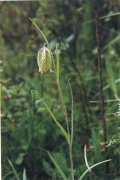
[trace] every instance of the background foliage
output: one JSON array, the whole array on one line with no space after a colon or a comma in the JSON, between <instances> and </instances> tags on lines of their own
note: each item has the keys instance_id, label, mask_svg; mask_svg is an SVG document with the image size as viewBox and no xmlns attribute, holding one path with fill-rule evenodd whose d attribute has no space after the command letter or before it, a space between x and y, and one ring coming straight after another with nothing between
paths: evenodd
<instances>
[{"instance_id":1,"label":"background foliage","mask_svg":"<svg viewBox=\"0 0 120 180\"><path fill-rule=\"evenodd\" d=\"M120 6L120 1L108 0L98 2L100 17L108 15L106 18L100 20L101 42L101 46L103 62L103 79L104 89L105 107L105 117L107 125L107 154L104 153L102 143L102 129L99 114L100 114L99 103L99 92L98 81L97 58L96 42L95 37L95 26L94 21L91 21L94 17L92 2L79 0L44 0L46 1L6 2L0 2L0 10L1 14L0 19L0 57L2 69L1 76L2 98L2 173L3 179L7 179L14 180L15 178L8 160L9 159L22 179L23 170L26 169L27 178L31 180L46 179L62 179L48 157L47 150L51 152L52 154L60 164L65 173L69 176L70 173L68 151L65 141L59 130L42 104L42 99L45 98L59 121L65 128L65 123L58 96L56 84L52 72L42 76L38 71L36 60L38 51L43 45L43 39L38 35L28 17L34 18L35 23L39 26L46 36L49 42L51 47L54 51L56 43L59 43L60 49L60 79L63 92L68 113L68 117L70 117L71 109L70 91L68 83L68 78L70 80L73 92L74 102L74 146L73 150L74 164L74 168L76 179L80 176L86 168L83 155L83 148L86 143L88 147L87 152L89 163L93 164L107 158L111 158L110 167L110 172L106 175L104 165L96 168L92 171L91 175L86 176L86 179L120 179L120 119L116 112L118 111L118 101L120 94L120 59L119 61L120 51L119 47L120 37L119 33L120 27L120 15L112 16L111 15L119 12ZM37 90L41 98L40 101L32 95L31 90Z\"/></svg>"}]
</instances>

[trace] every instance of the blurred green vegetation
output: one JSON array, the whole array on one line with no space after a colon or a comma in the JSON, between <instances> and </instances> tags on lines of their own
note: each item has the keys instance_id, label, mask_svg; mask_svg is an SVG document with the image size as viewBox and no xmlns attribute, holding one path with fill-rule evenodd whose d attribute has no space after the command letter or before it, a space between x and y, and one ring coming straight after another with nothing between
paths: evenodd
<instances>
[{"instance_id":1,"label":"blurred green vegetation","mask_svg":"<svg viewBox=\"0 0 120 180\"><path fill-rule=\"evenodd\" d=\"M28 179L33 180L61 179L58 172L54 167L49 158L47 152L48 150L54 156L61 166L66 175L70 176L69 158L67 144L64 139L59 130L46 110L42 103L42 99L45 98L59 121L65 128L65 123L61 107L56 84L53 73L49 73L42 75L38 72L37 61L37 55L38 51L44 44L43 40L36 31L29 18L33 18L35 22L44 33L49 41L51 47L54 51L57 42L59 43L60 51L60 81L64 96L69 118L71 113L71 104L70 91L68 83L69 78L73 90L74 106L74 135L73 152L75 180L85 171L86 167L83 154L84 145L87 144L88 148L87 153L88 161L92 164L109 158L113 160L109 163L110 167L109 173L106 174L104 165L93 169L91 174L87 175L85 179L105 180L120 179L120 118L117 114L118 108L118 100L120 96L120 50L119 46L120 40L120 15L112 16L112 14L118 13L120 9L120 1L108 0L98 2L99 12L100 17L108 15L106 18L100 20L100 30L101 46L103 62L103 78L105 105L105 117L107 125L107 154L104 153L102 144L103 138L103 133L100 118L99 97L98 75L97 64L97 53L95 35L95 30L94 17L92 2L85 0L43 0L41 1L35 1L0 2L0 60L2 69L1 76L2 98L2 176L4 180L12 180L16 179L9 164L8 159L10 160L21 178L25 168ZM37 91L41 99L32 96L32 90Z\"/></svg>"}]
</instances>

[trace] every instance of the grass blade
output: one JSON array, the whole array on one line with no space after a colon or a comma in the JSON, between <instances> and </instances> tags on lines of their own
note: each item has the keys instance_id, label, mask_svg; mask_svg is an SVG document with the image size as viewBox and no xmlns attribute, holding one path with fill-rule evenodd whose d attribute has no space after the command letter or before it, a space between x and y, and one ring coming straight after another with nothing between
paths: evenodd
<instances>
[{"instance_id":1,"label":"grass blade","mask_svg":"<svg viewBox=\"0 0 120 180\"><path fill-rule=\"evenodd\" d=\"M104 48L105 49L114 44L118 42L119 42L120 39L120 35L118 36L109 42Z\"/></svg>"},{"instance_id":2,"label":"grass blade","mask_svg":"<svg viewBox=\"0 0 120 180\"><path fill-rule=\"evenodd\" d=\"M120 12L116 12L118 13L113 13L100 17L99 20L103 20L107 18L115 16L119 16L120 14ZM88 21L85 23L90 23L95 21L95 19L92 19Z\"/></svg>"},{"instance_id":3,"label":"grass blade","mask_svg":"<svg viewBox=\"0 0 120 180\"><path fill-rule=\"evenodd\" d=\"M105 19L109 17L117 16L120 15L120 12L116 12L118 13L111 13L107 15L101 17L98 19Z\"/></svg>"},{"instance_id":4,"label":"grass blade","mask_svg":"<svg viewBox=\"0 0 120 180\"><path fill-rule=\"evenodd\" d=\"M48 41L45 35L44 34L34 21L29 17L29 18L35 27L38 32L40 32L40 33L42 36L44 40L49 48L50 50L50 46Z\"/></svg>"},{"instance_id":5,"label":"grass blade","mask_svg":"<svg viewBox=\"0 0 120 180\"><path fill-rule=\"evenodd\" d=\"M70 82L71 81L68 81L70 89L71 97L71 146L73 142L73 125L74 127L73 120L74 120L73 113L73 95L72 88Z\"/></svg>"},{"instance_id":6,"label":"grass blade","mask_svg":"<svg viewBox=\"0 0 120 180\"><path fill-rule=\"evenodd\" d=\"M67 180L67 178L64 173L63 171L57 162L49 152L48 153L48 154L51 160L54 164L54 165L57 169L59 173L60 173L64 180Z\"/></svg>"},{"instance_id":7,"label":"grass blade","mask_svg":"<svg viewBox=\"0 0 120 180\"><path fill-rule=\"evenodd\" d=\"M90 169L90 167L88 163L87 156L87 148L85 143L84 150L84 157L85 163L88 169ZM91 170L90 171L91 173Z\"/></svg>"},{"instance_id":8,"label":"grass blade","mask_svg":"<svg viewBox=\"0 0 120 180\"><path fill-rule=\"evenodd\" d=\"M15 176L17 180L21 180L18 174L11 161L8 159L8 161L12 169Z\"/></svg>"},{"instance_id":9,"label":"grass blade","mask_svg":"<svg viewBox=\"0 0 120 180\"><path fill-rule=\"evenodd\" d=\"M82 180L87 173L91 171L90 170L99 165L104 164L102 163L106 163L112 160L110 159L108 160L102 161L98 163L95 164L89 168L83 173L79 179L80 180Z\"/></svg>"},{"instance_id":10,"label":"grass blade","mask_svg":"<svg viewBox=\"0 0 120 180\"><path fill-rule=\"evenodd\" d=\"M70 143L70 138L66 131L65 130L57 120L55 116L51 110L50 109L48 105L44 102L43 103L47 110L50 114L56 124L66 139L69 145Z\"/></svg>"},{"instance_id":11,"label":"grass blade","mask_svg":"<svg viewBox=\"0 0 120 180\"><path fill-rule=\"evenodd\" d=\"M106 62L106 68L108 76L110 86L113 92L116 99L118 99L118 95L117 88L115 81L114 73L112 67L112 66L109 59L107 59Z\"/></svg>"},{"instance_id":12,"label":"grass blade","mask_svg":"<svg viewBox=\"0 0 120 180\"><path fill-rule=\"evenodd\" d=\"M21 179L26 180L27 180L26 171L26 169L24 169L23 174L23 178Z\"/></svg>"},{"instance_id":13,"label":"grass blade","mask_svg":"<svg viewBox=\"0 0 120 180\"><path fill-rule=\"evenodd\" d=\"M5 178L11 174L13 174L13 171L8 172L6 175L5 174L2 178L2 180L7 179Z\"/></svg>"},{"instance_id":14,"label":"grass blade","mask_svg":"<svg viewBox=\"0 0 120 180\"><path fill-rule=\"evenodd\" d=\"M59 57L59 55L58 46L56 44L56 76L58 83L59 81L60 68Z\"/></svg>"}]
</instances>

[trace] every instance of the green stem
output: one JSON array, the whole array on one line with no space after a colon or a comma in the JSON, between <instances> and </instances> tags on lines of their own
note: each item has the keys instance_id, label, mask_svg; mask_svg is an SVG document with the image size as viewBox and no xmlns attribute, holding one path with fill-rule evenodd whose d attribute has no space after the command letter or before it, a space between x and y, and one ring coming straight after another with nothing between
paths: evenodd
<instances>
[{"instance_id":1,"label":"green stem","mask_svg":"<svg viewBox=\"0 0 120 180\"><path fill-rule=\"evenodd\" d=\"M0 72L0 166L2 164L1 159L1 124L2 114L1 110L2 104L2 72ZM1 169L0 171L0 178L2 176ZM1 66L0 69L1 70L2 70Z\"/></svg>"},{"instance_id":2,"label":"green stem","mask_svg":"<svg viewBox=\"0 0 120 180\"><path fill-rule=\"evenodd\" d=\"M71 137L71 138L69 146L69 152L70 158L71 172L72 180L74 180L74 176L73 163L72 148L72 146L73 134L72 135L73 129L71 132L71 136L70 135L70 131L69 127L67 114L66 107L64 101L64 99L61 87L59 82L57 80L57 85L58 89L61 102L61 103L63 110L63 111L65 118L67 128L68 136Z\"/></svg>"},{"instance_id":3,"label":"green stem","mask_svg":"<svg viewBox=\"0 0 120 180\"><path fill-rule=\"evenodd\" d=\"M50 45L45 35L44 34L34 21L29 17L29 18L35 27L38 32L40 32L40 33L48 47L51 55L50 58L51 56L51 61L52 61L53 63L54 68L55 70L54 58L53 58L53 54L51 50ZM52 58L53 60L53 61L52 60Z\"/></svg>"},{"instance_id":4,"label":"green stem","mask_svg":"<svg viewBox=\"0 0 120 180\"><path fill-rule=\"evenodd\" d=\"M83 173L79 179L80 180L82 180L87 173L91 171L90 170L99 165L107 162L111 161L111 159L107 160L106 160L95 164L89 168Z\"/></svg>"},{"instance_id":5,"label":"green stem","mask_svg":"<svg viewBox=\"0 0 120 180\"><path fill-rule=\"evenodd\" d=\"M59 93L61 103L63 111L65 118L67 129L68 134L70 137L70 131L69 127L67 114L66 107L64 101L64 99L61 87L59 82L57 80L57 85Z\"/></svg>"},{"instance_id":6,"label":"green stem","mask_svg":"<svg viewBox=\"0 0 120 180\"><path fill-rule=\"evenodd\" d=\"M71 168L71 172L72 180L74 180L74 174L73 161L72 148L72 144L70 144L69 147L70 160Z\"/></svg>"},{"instance_id":7,"label":"green stem","mask_svg":"<svg viewBox=\"0 0 120 180\"><path fill-rule=\"evenodd\" d=\"M39 27L38 27L34 21L29 17L29 18L38 31L39 32L40 32L47 45L49 48L50 50L50 46L48 41L46 37Z\"/></svg>"}]
</instances>

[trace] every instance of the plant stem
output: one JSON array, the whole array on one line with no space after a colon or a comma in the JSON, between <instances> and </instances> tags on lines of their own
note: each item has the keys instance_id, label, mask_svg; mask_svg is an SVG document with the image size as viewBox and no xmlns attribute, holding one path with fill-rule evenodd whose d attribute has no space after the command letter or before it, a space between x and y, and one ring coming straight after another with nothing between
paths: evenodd
<instances>
[{"instance_id":1,"label":"plant stem","mask_svg":"<svg viewBox=\"0 0 120 180\"><path fill-rule=\"evenodd\" d=\"M106 122L104 112L104 107L105 101L104 103L103 88L103 78L102 63L101 49L100 44L100 38L99 23L98 9L97 4L97 0L92 0L93 4L94 13L95 17L95 22L96 36L97 52L98 65L99 81L99 94L100 100L99 98L100 104L100 116L102 124L103 135L103 139L104 149L106 155L108 158L106 145L107 139L107 133ZM105 169L106 173L109 174L109 164L106 164Z\"/></svg>"},{"instance_id":2,"label":"plant stem","mask_svg":"<svg viewBox=\"0 0 120 180\"><path fill-rule=\"evenodd\" d=\"M40 32L44 40L49 48L50 49L49 43L45 35L44 34L34 21L29 17L30 20L36 28L38 32Z\"/></svg>"},{"instance_id":3,"label":"plant stem","mask_svg":"<svg viewBox=\"0 0 120 180\"><path fill-rule=\"evenodd\" d=\"M2 103L2 82L1 84L2 80L2 73L1 71L0 74L0 167L2 166L1 157L1 122L2 114L1 109L2 105L1 107ZM2 170L0 170L0 180L2 177L1 178L2 175ZM0 70L2 71L2 69L0 66ZM2 169L3 168L1 168L1 169Z\"/></svg>"},{"instance_id":4,"label":"plant stem","mask_svg":"<svg viewBox=\"0 0 120 180\"><path fill-rule=\"evenodd\" d=\"M72 148L72 144L70 144L69 147L70 160L71 166L71 172L72 180L74 180L74 172L73 165L73 161Z\"/></svg>"},{"instance_id":5,"label":"plant stem","mask_svg":"<svg viewBox=\"0 0 120 180\"><path fill-rule=\"evenodd\" d=\"M65 118L67 130L69 137L70 135L70 131L69 127L67 114L66 107L64 101L62 90L59 82L57 80L57 85L59 93L61 103L63 110L63 111Z\"/></svg>"},{"instance_id":6,"label":"plant stem","mask_svg":"<svg viewBox=\"0 0 120 180\"><path fill-rule=\"evenodd\" d=\"M97 52L98 65L99 81L99 93L100 101L99 99L100 103L100 117L102 122L103 136L104 149L105 149L107 138L106 127L106 123L104 115L104 103L103 88L103 79L102 64L101 50L100 45L100 39L99 24L99 20L97 7L96 2L96 0L92 0L93 2L93 7L94 5L93 10L94 8L95 22L96 36Z\"/></svg>"},{"instance_id":7,"label":"plant stem","mask_svg":"<svg viewBox=\"0 0 120 180\"><path fill-rule=\"evenodd\" d=\"M63 110L63 111L65 118L67 128L68 136L71 137L70 135L70 131L68 121L67 112L66 107L64 101L64 99L61 87L59 81L57 81L57 85L58 89L61 102L61 103ZM74 180L74 176L73 163L72 148L72 141L70 141L69 148L70 162L71 168L71 172L72 180Z\"/></svg>"},{"instance_id":8,"label":"plant stem","mask_svg":"<svg viewBox=\"0 0 120 180\"><path fill-rule=\"evenodd\" d=\"M99 165L104 164L102 163L106 163L112 160L110 159L108 160L102 161L97 163L93 165L84 172L79 179L80 180L82 180L87 173L91 171L90 170Z\"/></svg>"}]
</instances>

